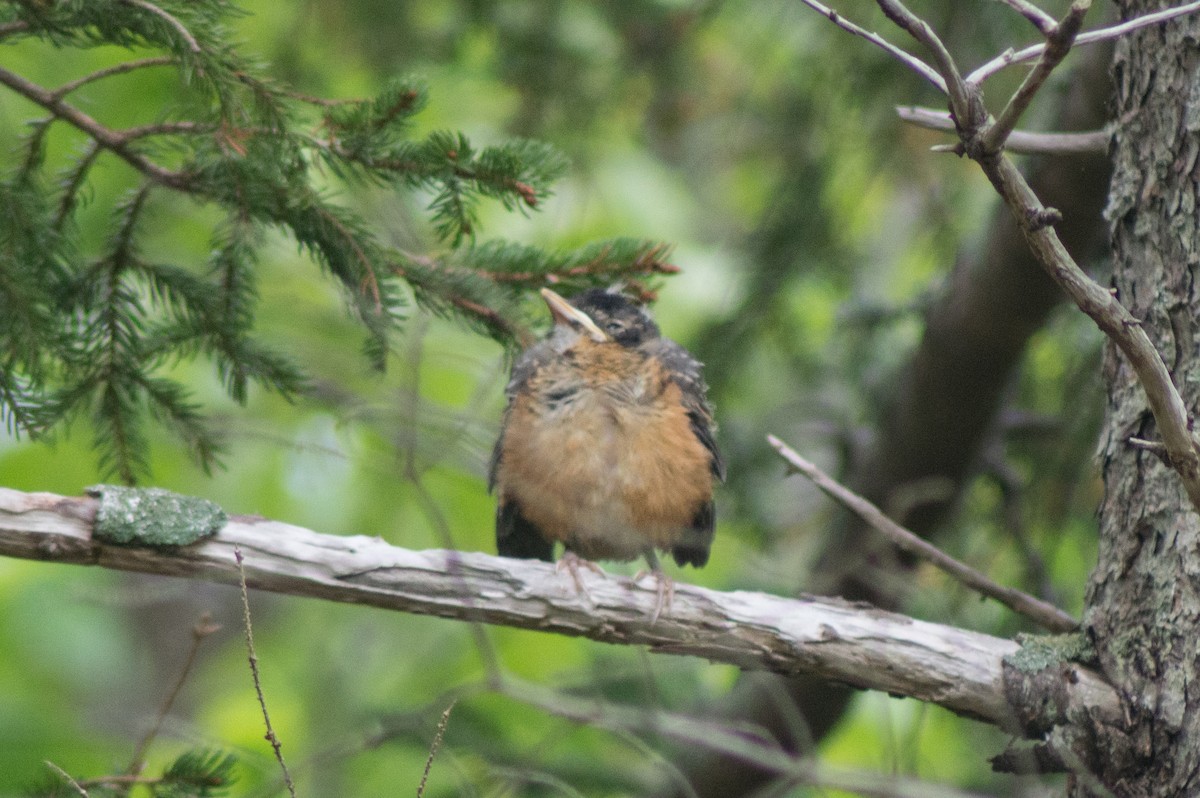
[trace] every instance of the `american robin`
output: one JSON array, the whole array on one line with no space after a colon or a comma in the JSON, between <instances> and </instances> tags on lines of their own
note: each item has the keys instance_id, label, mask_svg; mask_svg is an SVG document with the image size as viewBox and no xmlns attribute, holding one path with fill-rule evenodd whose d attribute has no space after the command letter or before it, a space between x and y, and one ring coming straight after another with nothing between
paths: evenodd
<instances>
[{"instance_id":1,"label":"american robin","mask_svg":"<svg viewBox=\"0 0 1200 798\"><path fill-rule=\"evenodd\" d=\"M541 290L555 323L547 337L524 350L515 362L506 391L508 404L490 465L489 488L498 491L496 522L497 549L500 555L551 561L556 540L566 547L561 564L567 566L581 591L577 568L582 565L598 571L591 559L628 561L644 555L659 584L655 618L672 596L672 583L661 570L656 550L669 551L678 564L700 567L707 562L714 533L713 479L724 480L724 465L714 438L714 421L699 363L679 344L661 336L658 326L643 309L621 294L594 288L568 301L549 289Z\"/></svg>"}]
</instances>

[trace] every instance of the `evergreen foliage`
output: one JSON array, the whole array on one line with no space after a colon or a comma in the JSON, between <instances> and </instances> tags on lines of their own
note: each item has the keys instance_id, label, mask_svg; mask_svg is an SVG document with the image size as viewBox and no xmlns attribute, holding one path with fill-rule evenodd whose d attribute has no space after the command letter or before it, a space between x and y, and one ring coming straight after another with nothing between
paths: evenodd
<instances>
[{"instance_id":1,"label":"evergreen foliage","mask_svg":"<svg viewBox=\"0 0 1200 798\"><path fill-rule=\"evenodd\" d=\"M228 794L229 789L236 780L235 769L237 758L231 753L216 750L196 749L181 754L157 777L139 776L134 782L143 785L153 798L218 798ZM63 798L85 794L94 798L117 798L128 795L130 779L121 776L79 781L55 767L45 782L31 787L24 794L30 798Z\"/></svg>"},{"instance_id":2,"label":"evergreen foliage","mask_svg":"<svg viewBox=\"0 0 1200 798\"><path fill-rule=\"evenodd\" d=\"M233 754L219 751L200 750L186 752L178 757L164 773L161 783L155 787L154 794L159 798L206 798L224 795L234 780L233 770L237 760Z\"/></svg>"},{"instance_id":3,"label":"evergreen foliage","mask_svg":"<svg viewBox=\"0 0 1200 798\"><path fill-rule=\"evenodd\" d=\"M37 39L59 48L127 47L129 59L50 89L0 67L0 83L35 106L12 166L0 183L0 389L0 417L10 432L40 436L78 417L89 417L103 468L130 484L146 472L147 421L166 425L206 471L216 462L221 441L195 400L166 371L179 360L201 358L213 363L230 398L245 403L251 384L293 398L306 387L302 369L255 337L256 279L264 233L283 230L337 283L365 334L364 352L378 370L386 367L392 334L403 322L410 299L505 342L520 337L519 300L532 286L561 281L580 287L672 271L658 243L619 240L560 255L502 242L477 243L479 201L490 198L522 213L537 208L567 164L549 145L524 140L479 148L460 132L442 131L414 139L407 125L426 102L426 88L414 80L393 80L377 96L357 101L332 101L300 95L276 84L233 42L226 23L239 10L222 0L11 2L0 3L0 43ZM427 194L431 225L444 249L423 255L400 251L325 188L325 174ZM104 125L103 99L88 98L96 118L72 103L73 95L135 70L172 69L180 84L176 103L150 122L121 128ZM155 209L180 194L224 216L211 232L211 256L205 264L162 262L145 255L141 243ZM107 240L97 251L83 243L76 221L96 162L115 157L131 167L127 191L114 206ZM49 132L58 127L70 127L83 143L64 161L46 157Z\"/></svg>"}]
</instances>

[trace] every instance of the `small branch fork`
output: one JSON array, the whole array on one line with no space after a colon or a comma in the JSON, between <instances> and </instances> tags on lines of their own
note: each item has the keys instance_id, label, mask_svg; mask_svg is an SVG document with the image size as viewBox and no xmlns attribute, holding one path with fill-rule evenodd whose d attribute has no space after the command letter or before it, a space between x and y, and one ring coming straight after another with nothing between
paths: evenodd
<instances>
[{"instance_id":1,"label":"small branch fork","mask_svg":"<svg viewBox=\"0 0 1200 798\"><path fill-rule=\"evenodd\" d=\"M808 478L828 495L858 515L867 523L902 549L929 562L966 586L1028 618L1047 630L1055 632L1069 632L1078 628L1078 622L1059 608L1019 590L1001 585L970 566L950 556L886 516L878 507L836 481L773 435L768 435L768 441L789 465Z\"/></svg>"},{"instance_id":2,"label":"small branch fork","mask_svg":"<svg viewBox=\"0 0 1200 798\"><path fill-rule=\"evenodd\" d=\"M1092 0L1075 0L1062 19L1052 24L1026 0L1001 0L1031 20L1046 37L1046 43L1014 54L1007 53L963 78L943 42L925 21L911 12L900 0L876 0L887 17L931 52L933 67L906 53L899 60L922 75L932 68L944 83L951 117L961 141L953 150L976 161L1010 208L1032 251L1049 275L1126 356L1144 390L1164 448L1164 461L1178 473L1194 509L1200 510L1200 442L1192 430L1187 408L1164 362L1145 331L1113 294L1088 277L1070 256L1052 226L1061 218L1057 210L1044 206L1004 151L1016 124L1044 82L1074 44L1115 38L1131 31L1199 10L1200 1L1149 15L1113 27L1084 34L1079 32ZM1035 58L1039 60L995 119L984 107L979 82L1006 65ZM816 9L831 19L840 19L835 11ZM883 48L894 55L894 45ZM813 8L811 0L800 0Z\"/></svg>"}]
</instances>

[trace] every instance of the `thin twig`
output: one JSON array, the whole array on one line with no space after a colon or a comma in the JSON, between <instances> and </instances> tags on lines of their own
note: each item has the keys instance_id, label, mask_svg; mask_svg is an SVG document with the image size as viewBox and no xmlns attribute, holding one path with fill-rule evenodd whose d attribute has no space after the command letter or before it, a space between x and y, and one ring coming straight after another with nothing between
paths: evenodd
<instances>
[{"instance_id":1,"label":"thin twig","mask_svg":"<svg viewBox=\"0 0 1200 798\"><path fill-rule=\"evenodd\" d=\"M148 67L168 65L174 63L176 59L171 56L157 56L138 60L122 62L107 68L101 69L64 84L53 90L52 96L60 99L89 83L108 77Z\"/></svg>"},{"instance_id":2,"label":"thin twig","mask_svg":"<svg viewBox=\"0 0 1200 798\"><path fill-rule=\"evenodd\" d=\"M163 122L141 125L122 129L116 133L125 141L132 141L154 135L193 135L211 133L218 129L216 125L184 120L183 121Z\"/></svg>"},{"instance_id":3,"label":"thin twig","mask_svg":"<svg viewBox=\"0 0 1200 798\"><path fill-rule=\"evenodd\" d=\"M198 651L203 640L220 629L220 625L214 624L210 614L205 611L192 628L192 643L175 683L160 707L153 725L140 742L125 773L137 777L145 766L145 755L151 744L157 736L166 717L183 687L195 662Z\"/></svg>"},{"instance_id":4,"label":"thin twig","mask_svg":"<svg viewBox=\"0 0 1200 798\"><path fill-rule=\"evenodd\" d=\"M234 546L234 554L237 565L243 610L243 617L249 662L256 694L262 713L266 729L265 737L271 745L276 759L281 768L283 779L291 798L296 798L296 791L282 753L281 744L272 726L261 685L257 658L254 647L251 618L243 556L239 547Z\"/></svg>"},{"instance_id":5,"label":"thin twig","mask_svg":"<svg viewBox=\"0 0 1200 798\"><path fill-rule=\"evenodd\" d=\"M1019 154L1042 154L1065 155L1104 154L1112 137L1109 130L1100 130L1074 133L1036 132L1013 130L1004 145L1007 152ZM956 128L948 112L930 108L911 106L898 106L895 111L903 121L920 127L954 133Z\"/></svg>"},{"instance_id":6,"label":"thin twig","mask_svg":"<svg viewBox=\"0 0 1200 798\"><path fill-rule=\"evenodd\" d=\"M105 126L90 116L59 98L52 92L27 80L22 76L0 67L0 82L30 100L42 106L55 115L92 137L102 146L120 157L139 171L158 182L172 188L187 190L190 183L184 174L169 170L154 163L131 147L128 141L117 132Z\"/></svg>"},{"instance_id":7,"label":"thin twig","mask_svg":"<svg viewBox=\"0 0 1200 798\"><path fill-rule=\"evenodd\" d=\"M89 798L89 794L78 782L59 766L50 760L44 760L44 764L51 769L77 791L82 798Z\"/></svg>"},{"instance_id":8,"label":"thin twig","mask_svg":"<svg viewBox=\"0 0 1200 798\"><path fill-rule=\"evenodd\" d=\"M449 720L452 711L456 703L455 699L446 707L441 716L427 758L422 776L416 794L416 798L422 798L426 787L428 777L435 757L442 742Z\"/></svg>"},{"instance_id":9,"label":"thin twig","mask_svg":"<svg viewBox=\"0 0 1200 798\"><path fill-rule=\"evenodd\" d=\"M963 128L975 128L987 116L977 92L969 91L962 79L956 63L946 47L927 22L914 14L898 0L876 0L886 16L930 51L933 56L937 71L944 80L951 110L959 126Z\"/></svg>"},{"instance_id":10,"label":"thin twig","mask_svg":"<svg viewBox=\"0 0 1200 798\"><path fill-rule=\"evenodd\" d=\"M1116 25L1079 34L1073 43L1078 46L1116 39L1141 28L1148 27L1200 10L1200 0L1195 0L1184 5L1147 14ZM991 76L1011 65L1025 62L1038 58L1047 47L1047 43L1040 43L1015 52L1010 49L985 63L970 73L965 80L970 84L978 85Z\"/></svg>"},{"instance_id":11,"label":"thin twig","mask_svg":"<svg viewBox=\"0 0 1200 798\"><path fill-rule=\"evenodd\" d=\"M877 34L864 29L846 19L838 12L814 0L799 0L804 4L826 17L837 26L855 35L862 37L884 50L920 75L943 93L947 92L945 81L930 65L893 44Z\"/></svg>"},{"instance_id":12,"label":"thin twig","mask_svg":"<svg viewBox=\"0 0 1200 798\"><path fill-rule=\"evenodd\" d=\"M534 339L533 333L522 325L516 324L494 309L456 293L443 296L446 300L461 310L477 318L489 327L514 339L523 347L531 343ZM423 267L446 270L452 267L446 267L429 257L402 252L404 257ZM395 275L406 282L419 285L420 281L401 263L394 262L388 265Z\"/></svg>"},{"instance_id":13,"label":"thin twig","mask_svg":"<svg viewBox=\"0 0 1200 798\"><path fill-rule=\"evenodd\" d=\"M1161 442L1143 439L1136 437L1129 437L1126 442L1132 447L1161 456L1165 456L1167 449Z\"/></svg>"},{"instance_id":14,"label":"thin twig","mask_svg":"<svg viewBox=\"0 0 1200 798\"><path fill-rule=\"evenodd\" d=\"M133 785L155 785L162 784L164 779L160 777L147 777L124 774L116 774L79 780L78 783L85 788L99 786L106 786L115 785L119 787L125 787L125 792Z\"/></svg>"},{"instance_id":15,"label":"thin twig","mask_svg":"<svg viewBox=\"0 0 1200 798\"><path fill-rule=\"evenodd\" d=\"M202 53L202 48L188 29L175 17L161 8L145 0L122 0L127 4L143 9L161 18L174 28L185 41L192 53Z\"/></svg>"},{"instance_id":16,"label":"thin twig","mask_svg":"<svg viewBox=\"0 0 1200 798\"><path fill-rule=\"evenodd\" d=\"M1078 622L1062 610L1022 591L1001 585L970 566L950 556L889 518L874 504L840 484L773 435L768 435L768 441L788 463L814 482L820 489L855 513L867 523L902 549L924 559L972 589L998 602L1049 630L1057 632L1070 632L1078 627Z\"/></svg>"},{"instance_id":17,"label":"thin twig","mask_svg":"<svg viewBox=\"0 0 1200 798\"><path fill-rule=\"evenodd\" d=\"M1037 260L1080 309L1088 315L1129 360L1142 387L1168 453L1167 461L1180 477L1194 509L1200 510L1200 442L1189 425L1188 410L1160 354L1140 324L1114 296L1089 277L1071 257L1052 226L1062 217L1057 210L1044 206L1009 157L976 146L963 149L978 162L991 183L1008 205ZM952 114L964 146L975 140L988 118L977 86L963 81L952 58L925 21L910 13L898 0L877 0L887 15L936 54L938 68L947 85Z\"/></svg>"},{"instance_id":18,"label":"thin twig","mask_svg":"<svg viewBox=\"0 0 1200 798\"><path fill-rule=\"evenodd\" d=\"M984 153L998 152L1038 91L1052 72L1068 54L1082 26L1083 19L1091 4L1091 0L1075 0L1062 20L1049 35L1046 47L1036 65L1025 77L995 121L982 132L980 144Z\"/></svg>"},{"instance_id":19,"label":"thin twig","mask_svg":"<svg viewBox=\"0 0 1200 798\"><path fill-rule=\"evenodd\" d=\"M1018 12L1028 20L1045 36L1049 36L1056 28L1056 20L1049 14L1026 0L998 0L1003 4L1008 6Z\"/></svg>"}]
</instances>

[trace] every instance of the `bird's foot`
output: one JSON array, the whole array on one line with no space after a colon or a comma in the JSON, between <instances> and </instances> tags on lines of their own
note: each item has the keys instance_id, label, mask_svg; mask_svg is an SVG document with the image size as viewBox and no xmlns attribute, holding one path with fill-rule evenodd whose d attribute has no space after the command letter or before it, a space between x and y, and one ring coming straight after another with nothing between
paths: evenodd
<instances>
[{"instance_id":1,"label":"bird's foot","mask_svg":"<svg viewBox=\"0 0 1200 798\"><path fill-rule=\"evenodd\" d=\"M641 570L633 578L634 583L638 583L649 575L656 579L656 600L654 609L651 619L651 625L657 622L664 609L670 609L674 596L674 580L659 568L653 568L649 570Z\"/></svg>"},{"instance_id":2,"label":"bird's foot","mask_svg":"<svg viewBox=\"0 0 1200 798\"><path fill-rule=\"evenodd\" d=\"M579 571L582 567L604 577L605 573L601 567L592 561L584 559L568 549L561 556L556 565L556 571L561 573L564 569L568 571L576 588L577 592L585 597L590 604L592 601L592 597L580 577Z\"/></svg>"}]
</instances>

